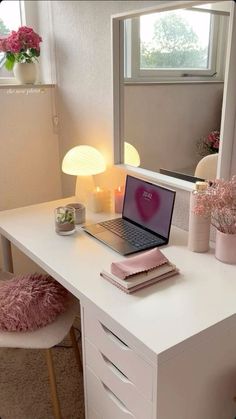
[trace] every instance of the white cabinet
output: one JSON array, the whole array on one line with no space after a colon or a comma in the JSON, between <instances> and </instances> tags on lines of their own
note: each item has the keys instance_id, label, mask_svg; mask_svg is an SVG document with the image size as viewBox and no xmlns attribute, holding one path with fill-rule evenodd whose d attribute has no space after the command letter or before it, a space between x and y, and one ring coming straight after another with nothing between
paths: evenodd
<instances>
[{"instance_id":1,"label":"white cabinet","mask_svg":"<svg viewBox=\"0 0 236 419\"><path fill-rule=\"evenodd\" d=\"M90 419L92 414L91 410L95 412L99 419L132 419L153 419L153 390L154 366L141 356L131 345L121 328L119 333L111 327L109 321L109 326L99 314L99 310L83 308L83 335L84 365L86 373L85 388L87 407L87 418Z\"/></svg>"},{"instance_id":2,"label":"white cabinet","mask_svg":"<svg viewBox=\"0 0 236 419\"><path fill-rule=\"evenodd\" d=\"M236 394L236 329L235 316L231 317L167 351L156 358L156 365L148 357L148 351L141 353L138 340L134 345L135 340L122 327L92 304L83 306L82 314L85 381L86 419L216 419L233 419L236 415L236 404L233 399Z\"/></svg>"}]
</instances>

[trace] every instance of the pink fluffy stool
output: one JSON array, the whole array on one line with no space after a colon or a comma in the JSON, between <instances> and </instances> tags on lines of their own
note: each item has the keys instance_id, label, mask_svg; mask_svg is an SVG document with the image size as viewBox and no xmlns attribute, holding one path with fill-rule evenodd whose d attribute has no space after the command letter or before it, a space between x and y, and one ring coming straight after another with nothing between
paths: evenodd
<instances>
[{"instance_id":1,"label":"pink fluffy stool","mask_svg":"<svg viewBox=\"0 0 236 419\"><path fill-rule=\"evenodd\" d=\"M77 343L73 326L74 319L78 312L79 304L75 298L72 298L70 303L66 311L58 316L52 323L33 331L19 331L21 332L13 331L0 331L0 347L5 348L41 349L45 351L47 363L49 378L51 392L51 396L54 416L55 419L62 419L60 405L58 397L55 373L54 369L52 353L52 348L60 343L66 336L69 332L80 373L82 373L82 364L79 349ZM6 272L0 272L0 282L4 281L4 283L14 277L13 274Z\"/></svg>"}]
</instances>

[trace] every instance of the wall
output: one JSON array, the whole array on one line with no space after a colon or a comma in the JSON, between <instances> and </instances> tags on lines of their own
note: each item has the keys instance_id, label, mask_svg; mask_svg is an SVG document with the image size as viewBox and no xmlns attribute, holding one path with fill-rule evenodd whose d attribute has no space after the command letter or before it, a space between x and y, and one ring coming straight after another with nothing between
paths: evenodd
<instances>
[{"instance_id":1,"label":"wall","mask_svg":"<svg viewBox=\"0 0 236 419\"><path fill-rule=\"evenodd\" d=\"M125 117L124 136L125 140L136 147L141 157L141 167L157 172L160 168L179 171L186 173L194 174L195 168L201 157L197 152L197 141L204 137L214 129L220 129L221 112L223 93L223 83L187 83L181 84L132 85L125 85L124 100L124 113Z\"/></svg>"},{"instance_id":2,"label":"wall","mask_svg":"<svg viewBox=\"0 0 236 419\"><path fill-rule=\"evenodd\" d=\"M112 121L112 96L111 43L111 15L125 11L154 5L159 2L139 1L57 1L52 3L54 34L56 42L56 59L59 93L60 157L62 158L69 149L78 144L90 144L98 148L104 155L108 163L112 164L113 156L112 133L113 128ZM63 175L62 182L64 195L74 194L75 180L67 175Z\"/></svg>"},{"instance_id":3,"label":"wall","mask_svg":"<svg viewBox=\"0 0 236 419\"><path fill-rule=\"evenodd\" d=\"M53 133L52 114L52 104L53 88L15 88L0 88L0 204L0 210L12 208L55 199L60 197L61 191L58 149L58 137Z\"/></svg>"},{"instance_id":4,"label":"wall","mask_svg":"<svg viewBox=\"0 0 236 419\"><path fill-rule=\"evenodd\" d=\"M0 210L9 209L41 202L56 199L61 197L61 183L59 162L58 137L54 132L52 118L54 98L54 88L40 88L36 87L32 88L16 87L0 87ZM30 270L33 265L27 265L27 263L17 256L17 267L21 266L22 270Z\"/></svg>"},{"instance_id":5,"label":"wall","mask_svg":"<svg viewBox=\"0 0 236 419\"><path fill-rule=\"evenodd\" d=\"M52 10L50 1L38 0L36 1L32 0L28 0L24 2L25 14L26 25L32 27L42 38L42 42L40 45L41 54L40 52L40 58L37 64L39 69L39 81L43 83L56 83L55 53L55 48L53 34L53 21Z\"/></svg>"}]
</instances>

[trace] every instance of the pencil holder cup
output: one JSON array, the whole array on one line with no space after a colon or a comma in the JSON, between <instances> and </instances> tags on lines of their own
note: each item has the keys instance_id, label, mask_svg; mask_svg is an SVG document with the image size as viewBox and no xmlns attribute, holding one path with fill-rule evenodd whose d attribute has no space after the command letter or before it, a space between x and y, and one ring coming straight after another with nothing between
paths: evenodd
<instances>
[{"instance_id":1,"label":"pencil holder cup","mask_svg":"<svg viewBox=\"0 0 236 419\"><path fill-rule=\"evenodd\" d=\"M75 209L75 224L81 224L85 222L85 218L86 210L84 205L80 203L71 203L65 206L70 207L71 207Z\"/></svg>"}]
</instances>

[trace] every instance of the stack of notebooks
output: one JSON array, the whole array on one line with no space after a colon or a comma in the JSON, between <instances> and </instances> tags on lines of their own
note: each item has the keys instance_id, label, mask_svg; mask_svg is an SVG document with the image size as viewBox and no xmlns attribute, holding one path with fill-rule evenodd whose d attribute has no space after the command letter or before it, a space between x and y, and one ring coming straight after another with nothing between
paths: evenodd
<instances>
[{"instance_id":1,"label":"stack of notebooks","mask_svg":"<svg viewBox=\"0 0 236 419\"><path fill-rule=\"evenodd\" d=\"M179 273L179 271L166 257L158 248L156 248L133 257L127 258L119 262L113 263L112 262L110 272L104 270L101 272L101 276L122 290L127 293L132 293L141 289L149 286L159 281L170 277Z\"/></svg>"}]
</instances>

